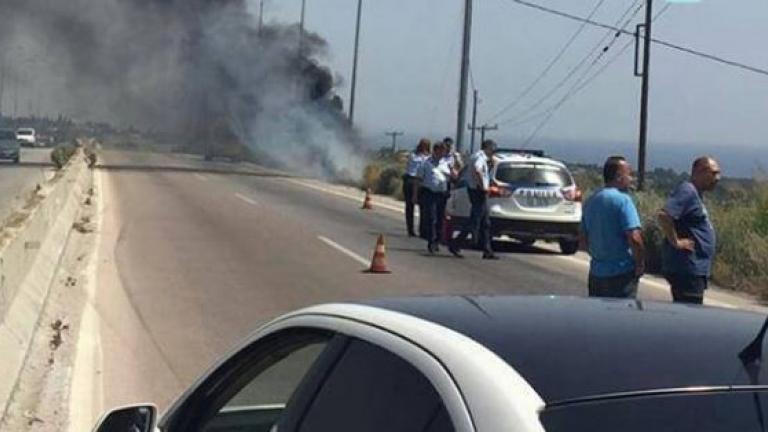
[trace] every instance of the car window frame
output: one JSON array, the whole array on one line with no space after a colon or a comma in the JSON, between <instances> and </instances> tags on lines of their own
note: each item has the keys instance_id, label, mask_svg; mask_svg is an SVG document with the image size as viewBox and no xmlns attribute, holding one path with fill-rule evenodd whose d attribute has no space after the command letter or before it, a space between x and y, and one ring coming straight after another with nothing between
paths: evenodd
<instances>
[{"instance_id":1,"label":"car window frame","mask_svg":"<svg viewBox=\"0 0 768 432\"><path fill-rule=\"evenodd\" d=\"M230 358L240 355L240 351L247 349L249 345L257 343L272 334L292 328L311 329L331 332L339 337L335 343L336 357L342 352L347 337L360 339L378 346L404 359L426 377L441 398L456 432L475 432L476 428L466 400L453 377L436 356L420 345L400 335L374 324L336 315L313 312L288 316L274 321L255 333L242 348L238 349ZM198 384L188 389L167 412L162 419L159 429L165 432L176 432L184 429L175 429L178 418L191 397L202 388L211 388L205 384L215 377L216 372L229 363L226 359L209 374L198 380ZM297 408L301 401L294 401L292 396L285 417L286 421L281 420L281 432L295 432L295 422L289 420L302 416L306 407L299 412ZM320 387L313 389L303 386L303 382L293 396L298 397L310 391L317 391ZM309 398L306 402L311 402L313 398Z\"/></svg>"},{"instance_id":2,"label":"car window frame","mask_svg":"<svg viewBox=\"0 0 768 432\"><path fill-rule=\"evenodd\" d=\"M277 345L303 344L301 346L314 341L327 341L327 345L315 360L294 391L294 395L300 391L307 391L319 383L318 378L323 376L322 368L327 368L343 350L345 338L327 330L312 328L296 327L273 332L244 346L219 364L208 374L195 385L191 387L163 417L159 429L166 432L185 431L200 431L199 427L239 391L252 381L253 377L243 378L242 374L254 368L254 363L274 353ZM293 394L286 405L286 413L293 399Z\"/></svg>"}]
</instances>

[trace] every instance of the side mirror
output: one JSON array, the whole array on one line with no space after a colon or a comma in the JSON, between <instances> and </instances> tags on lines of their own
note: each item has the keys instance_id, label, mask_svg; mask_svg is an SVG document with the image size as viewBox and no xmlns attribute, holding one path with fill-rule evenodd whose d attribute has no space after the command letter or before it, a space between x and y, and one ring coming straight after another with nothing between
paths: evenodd
<instances>
[{"instance_id":1,"label":"side mirror","mask_svg":"<svg viewBox=\"0 0 768 432\"><path fill-rule=\"evenodd\" d=\"M154 432L157 418L157 409L155 405L145 404L122 407L113 410L104 415L97 424L93 432Z\"/></svg>"}]
</instances>

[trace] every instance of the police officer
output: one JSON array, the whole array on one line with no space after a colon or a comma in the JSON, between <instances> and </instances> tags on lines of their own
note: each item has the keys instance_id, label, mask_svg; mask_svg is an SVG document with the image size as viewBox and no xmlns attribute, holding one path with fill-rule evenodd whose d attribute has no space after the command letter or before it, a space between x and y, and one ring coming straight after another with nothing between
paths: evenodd
<instances>
[{"instance_id":1,"label":"police officer","mask_svg":"<svg viewBox=\"0 0 768 432\"><path fill-rule=\"evenodd\" d=\"M403 179L403 186L402 190L405 202L405 215L407 230L410 237L416 236L414 229L414 206L418 201L418 190L414 188L418 168L424 161L430 157L430 149L431 143L427 138L422 138L413 152L410 153L408 159ZM422 224L420 220L420 228Z\"/></svg>"},{"instance_id":2,"label":"police officer","mask_svg":"<svg viewBox=\"0 0 768 432\"><path fill-rule=\"evenodd\" d=\"M488 196L490 185L490 166L497 144L492 140L486 140L481 145L481 150L472 155L468 166L464 174L464 179L467 184L471 207L470 217L462 228L458 237L449 241L449 250L455 257L463 258L458 245L466 239L471 231L473 238L483 251L483 259L495 260L499 258L494 254L491 243L490 220L488 201Z\"/></svg>"},{"instance_id":3,"label":"police officer","mask_svg":"<svg viewBox=\"0 0 768 432\"><path fill-rule=\"evenodd\" d=\"M417 172L418 184L413 187L420 187L424 198L423 212L422 217L425 221L427 246L430 254L435 254L440 250L438 246L445 218L445 211L450 179L457 175L457 171L449 165L445 158L446 147L444 143L435 143L432 156L422 163Z\"/></svg>"},{"instance_id":4,"label":"police officer","mask_svg":"<svg viewBox=\"0 0 768 432\"><path fill-rule=\"evenodd\" d=\"M450 167L454 168L459 172L463 166L463 162L460 154L453 149L453 141L450 137L446 137L442 140L445 147L445 154L444 158L448 163Z\"/></svg>"}]
</instances>

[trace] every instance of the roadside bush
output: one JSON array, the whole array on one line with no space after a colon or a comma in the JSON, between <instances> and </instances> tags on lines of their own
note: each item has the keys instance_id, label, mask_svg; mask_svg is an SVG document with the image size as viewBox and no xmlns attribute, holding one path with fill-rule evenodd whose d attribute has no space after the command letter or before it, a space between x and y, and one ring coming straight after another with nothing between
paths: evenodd
<instances>
[{"instance_id":1,"label":"roadside bush","mask_svg":"<svg viewBox=\"0 0 768 432\"><path fill-rule=\"evenodd\" d=\"M646 271L652 273L657 273L661 271L661 256L664 237L656 219L657 212L664 205L664 199L661 195L651 192L638 192L634 196L641 219L646 249Z\"/></svg>"},{"instance_id":2,"label":"roadside bush","mask_svg":"<svg viewBox=\"0 0 768 432\"><path fill-rule=\"evenodd\" d=\"M72 145L65 144L56 147L53 149L50 156L53 163L57 169L63 168L69 160L76 152L76 147Z\"/></svg>"},{"instance_id":3,"label":"roadside bush","mask_svg":"<svg viewBox=\"0 0 768 432\"><path fill-rule=\"evenodd\" d=\"M379 161L371 163L364 168L363 172L362 189L370 188L375 193L390 196L400 200L404 199L402 195L402 176L404 172L404 168L402 164L395 164Z\"/></svg>"},{"instance_id":4,"label":"roadside bush","mask_svg":"<svg viewBox=\"0 0 768 432\"><path fill-rule=\"evenodd\" d=\"M375 190L380 178L383 168L381 164L375 163L371 163L364 168L362 176L363 180L362 189L368 189Z\"/></svg>"},{"instance_id":5,"label":"roadside bush","mask_svg":"<svg viewBox=\"0 0 768 432\"><path fill-rule=\"evenodd\" d=\"M375 193L380 194L388 195L396 197L401 193L402 185L402 171L395 167L390 167L382 171L375 189Z\"/></svg>"}]
</instances>

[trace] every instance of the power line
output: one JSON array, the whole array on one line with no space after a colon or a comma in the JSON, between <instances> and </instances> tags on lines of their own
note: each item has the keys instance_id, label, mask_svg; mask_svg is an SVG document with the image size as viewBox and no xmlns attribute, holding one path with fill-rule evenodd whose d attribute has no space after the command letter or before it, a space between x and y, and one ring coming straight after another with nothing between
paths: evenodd
<instances>
[{"instance_id":1,"label":"power line","mask_svg":"<svg viewBox=\"0 0 768 432\"><path fill-rule=\"evenodd\" d=\"M556 84L552 89L541 97L527 108L526 112L531 112L540 106L564 86L588 61L600 49L602 51L595 58L593 62L589 65L588 69L594 66L610 48L615 41L622 33L610 30L593 46L593 47L582 60L569 70L563 79ZM617 25L621 25L621 28L626 28L643 8L643 4L637 6L640 0L635 0L616 22ZM518 117L514 117L499 123L506 124L512 122L516 122L516 124L525 123L531 119L517 122ZM612 34L615 38L606 46L604 46L607 40ZM535 115L536 119L542 115Z\"/></svg>"},{"instance_id":2,"label":"power line","mask_svg":"<svg viewBox=\"0 0 768 432\"><path fill-rule=\"evenodd\" d=\"M756 73L768 76L768 70L727 59L698 50L655 38L651 37L651 42L692 55L698 56L709 60ZM510 0L516 3L548 13L560 16L569 19L616 31L629 35L635 35L632 32L603 23L540 5L523 0Z\"/></svg>"},{"instance_id":3,"label":"power line","mask_svg":"<svg viewBox=\"0 0 768 432\"><path fill-rule=\"evenodd\" d=\"M537 127L534 131L526 140L523 145L527 146L549 122L556 112L571 98L579 93L606 70L608 66L615 62L631 46L634 41L628 41L616 56L599 69L596 73L589 77L585 78L587 74L596 63L595 61L585 72L582 76L557 104L552 107L545 118ZM668 4L654 16L653 21L655 21L668 10L670 4ZM608 51L604 50L600 57ZM612 46L616 39L607 47Z\"/></svg>"},{"instance_id":4,"label":"power line","mask_svg":"<svg viewBox=\"0 0 768 432\"><path fill-rule=\"evenodd\" d=\"M587 22L582 22L578 29L574 32L565 44L533 82L510 103L496 113L491 118L492 121L513 108L534 89L558 62L587 26ZM592 9L588 17L590 19L594 16L606 0L599 0Z\"/></svg>"}]
</instances>

